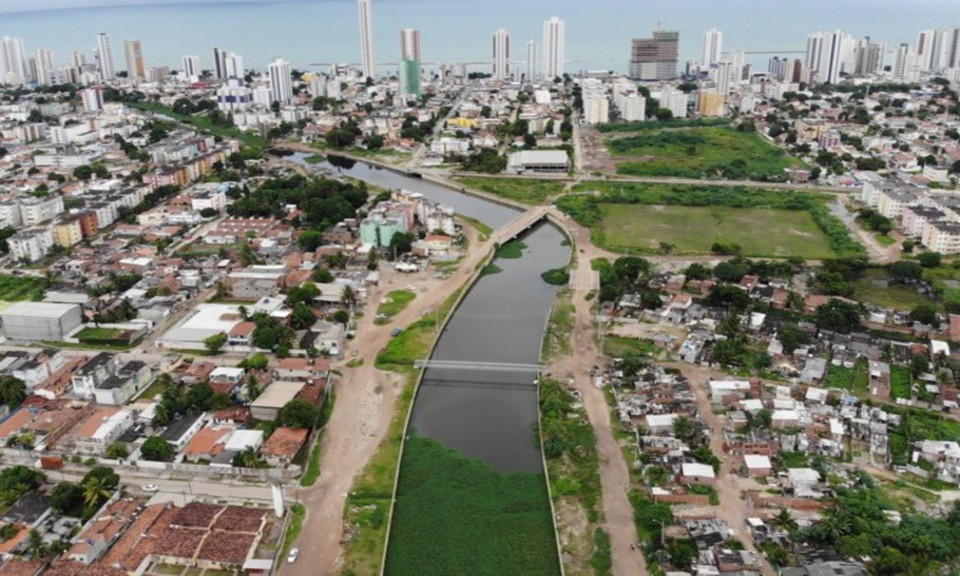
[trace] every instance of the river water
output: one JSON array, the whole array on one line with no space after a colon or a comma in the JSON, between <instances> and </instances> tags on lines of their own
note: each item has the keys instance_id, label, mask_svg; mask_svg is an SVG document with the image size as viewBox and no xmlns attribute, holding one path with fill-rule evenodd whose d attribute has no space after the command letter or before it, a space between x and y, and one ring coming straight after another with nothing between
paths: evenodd
<instances>
[{"instance_id":1,"label":"river water","mask_svg":"<svg viewBox=\"0 0 960 576\"><path fill-rule=\"evenodd\" d=\"M538 408L534 373L491 370L489 364L536 364L539 360L541 342L557 288L542 281L542 272L567 265L571 252L562 233L554 225L540 224L521 238L522 250L508 250L494 259L489 272L477 280L451 317L437 343L432 359L488 364L487 369L427 369L413 404L410 435L430 439L471 459L482 461L499 474L519 473L532 480L533 492L528 503L503 500L504 511L491 515L472 515L470 502L438 504L445 514L412 532L410 515L430 514L434 500L415 505L406 500L404 474L408 473L406 452L402 459L400 484L386 570L387 574L508 573L522 568L526 573L552 575L559 571L541 455L536 428ZM518 216L520 211L433 183L357 162L349 167L324 163L313 165L389 189L405 188L452 207L459 213L498 228ZM471 523L477 543L514 527L513 537L529 543L529 551L519 541L497 551L449 537ZM513 480L479 492L470 492L479 500L504 498L499 491L526 481L512 474ZM444 490L438 476L422 469L415 473L426 490ZM455 564L444 563L450 550L466 550L468 560ZM529 513L517 515L516 507L536 509L531 522ZM299 154L290 158L299 162L304 156Z\"/></svg>"}]
</instances>

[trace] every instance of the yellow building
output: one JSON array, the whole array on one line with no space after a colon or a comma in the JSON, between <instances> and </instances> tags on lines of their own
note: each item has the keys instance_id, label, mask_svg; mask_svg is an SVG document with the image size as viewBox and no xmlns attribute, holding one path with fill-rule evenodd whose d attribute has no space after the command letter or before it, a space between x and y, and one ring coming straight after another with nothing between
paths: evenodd
<instances>
[{"instance_id":1,"label":"yellow building","mask_svg":"<svg viewBox=\"0 0 960 576\"><path fill-rule=\"evenodd\" d=\"M62 221L54 226L53 231L55 245L56 244L64 248L69 248L82 241L83 237L79 218L70 218L72 219Z\"/></svg>"},{"instance_id":2,"label":"yellow building","mask_svg":"<svg viewBox=\"0 0 960 576\"><path fill-rule=\"evenodd\" d=\"M459 117L451 119L446 123L450 126L460 128L468 128L472 129L477 127L479 124L479 120L474 118L468 118Z\"/></svg>"},{"instance_id":3,"label":"yellow building","mask_svg":"<svg viewBox=\"0 0 960 576\"><path fill-rule=\"evenodd\" d=\"M702 117L721 117L725 115L725 96L719 92L700 91L698 99L698 109Z\"/></svg>"}]
</instances>

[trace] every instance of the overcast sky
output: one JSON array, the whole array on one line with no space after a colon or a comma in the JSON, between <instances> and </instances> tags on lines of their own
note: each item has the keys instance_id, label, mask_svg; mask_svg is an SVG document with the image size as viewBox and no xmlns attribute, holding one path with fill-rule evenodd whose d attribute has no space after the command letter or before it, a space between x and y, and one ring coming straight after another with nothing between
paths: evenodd
<instances>
[{"instance_id":1,"label":"overcast sky","mask_svg":"<svg viewBox=\"0 0 960 576\"><path fill-rule=\"evenodd\" d=\"M7 12L49 10L101 6L123 6L130 5L192 3L185 0L0 0L0 13ZM206 3L221 2L252 1L267 2L276 0L202 0Z\"/></svg>"}]
</instances>

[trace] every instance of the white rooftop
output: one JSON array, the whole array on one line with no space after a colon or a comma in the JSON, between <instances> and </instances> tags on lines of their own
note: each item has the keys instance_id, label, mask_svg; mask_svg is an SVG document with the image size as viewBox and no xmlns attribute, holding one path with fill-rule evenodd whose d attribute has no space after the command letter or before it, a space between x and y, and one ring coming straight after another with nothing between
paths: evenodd
<instances>
[{"instance_id":1,"label":"white rooftop","mask_svg":"<svg viewBox=\"0 0 960 576\"><path fill-rule=\"evenodd\" d=\"M305 386L305 382L295 381L275 381L268 386L264 391L251 405L252 408L258 407L271 408L280 408L295 397L298 392Z\"/></svg>"},{"instance_id":2,"label":"white rooftop","mask_svg":"<svg viewBox=\"0 0 960 576\"><path fill-rule=\"evenodd\" d=\"M230 436L224 446L225 451L241 452L251 447L258 448L262 445L264 434L262 430L235 430Z\"/></svg>"},{"instance_id":3,"label":"white rooftop","mask_svg":"<svg viewBox=\"0 0 960 576\"><path fill-rule=\"evenodd\" d=\"M744 463L748 469L766 469L773 468L769 456L752 454L743 455Z\"/></svg>"},{"instance_id":4,"label":"white rooftop","mask_svg":"<svg viewBox=\"0 0 960 576\"><path fill-rule=\"evenodd\" d=\"M682 475L685 477L715 478L715 474L712 466L700 463L682 463Z\"/></svg>"},{"instance_id":5,"label":"white rooftop","mask_svg":"<svg viewBox=\"0 0 960 576\"><path fill-rule=\"evenodd\" d=\"M2 313L3 316L25 316L29 317L58 319L68 313L75 309L79 309L79 306L75 304L48 302L16 302L4 309Z\"/></svg>"}]
</instances>

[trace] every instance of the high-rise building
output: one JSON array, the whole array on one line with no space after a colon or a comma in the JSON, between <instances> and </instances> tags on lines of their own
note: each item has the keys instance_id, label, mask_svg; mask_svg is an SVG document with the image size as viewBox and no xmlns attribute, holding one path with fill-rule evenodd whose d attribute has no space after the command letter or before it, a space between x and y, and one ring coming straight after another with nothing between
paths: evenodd
<instances>
[{"instance_id":1,"label":"high-rise building","mask_svg":"<svg viewBox=\"0 0 960 576\"><path fill-rule=\"evenodd\" d=\"M948 31L944 44L944 57L943 68L960 68L960 27L955 27Z\"/></svg>"},{"instance_id":2,"label":"high-rise building","mask_svg":"<svg viewBox=\"0 0 960 576\"><path fill-rule=\"evenodd\" d=\"M20 84L25 83L28 79L28 71L26 62L24 45L22 39L4 36L0 45L0 82L11 84Z\"/></svg>"},{"instance_id":3,"label":"high-rise building","mask_svg":"<svg viewBox=\"0 0 960 576\"><path fill-rule=\"evenodd\" d=\"M33 60L34 64L33 76L36 82L41 85L49 84L51 76L55 69L53 54L50 49L36 49Z\"/></svg>"},{"instance_id":4,"label":"high-rise building","mask_svg":"<svg viewBox=\"0 0 960 576\"><path fill-rule=\"evenodd\" d=\"M71 56L71 61L72 67L77 69L81 69L86 66L86 56L82 52L78 52L74 51Z\"/></svg>"},{"instance_id":5,"label":"high-rise building","mask_svg":"<svg viewBox=\"0 0 960 576\"><path fill-rule=\"evenodd\" d=\"M361 46L361 63L363 76L369 78L375 76L375 69L373 49L372 17L371 6L371 0L358 0L359 22Z\"/></svg>"},{"instance_id":6,"label":"high-rise building","mask_svg":"<svg viewBox=\"0 0 960 576\"><path fill-rule=\"evenodd\" d=\"M492 74L495 79L505 79L509 78L510 47L510 33L506 29L500 28L493 33L492 42Z\"/></svg>"},{"instance_id":7,"label":"high-rise building","mask_svg":"<svg viewBox=\"0 0 960 576\"><path fill-rule=\"evenodd\" d=\"M213 70L215 78L220 79L226 79L225 61L224 57L225 55L219 48L215 47L213 48L214 66Z\"/></svg>"},{"instance_id":8,"label":"high-rise building","mask_svg":"<svg viewBox=\"0 0 960 576\"><path fill-rule=\"evenodd\" d=\"M141 42L138 40L124 40L124 51L127 75L130 79L143 80L146 76L143 59Z\"/></svg>"},{"instance_id":9,"label":"high-rise building","mask_svg":"<svg viewBox=\"0 0 960 576\"><path fill-rule=\"evenodd\" d=\"M556 77L563 75L564 71L565 43L565 22L555 16L543 23L543 78L546 80L551 80Z\"/></svg>"},{"instance_id":10,"label":"high-rise building","mask_svg":"<svg viewBox=\"0 0 960 576\"><path fill-rule=\"evenodd\" d=\"M107 80L112 79L115 75L114 63L113 58L109 35L105 33L100 33L97 37L96 55L97 57L97 69L102 79Z\"/></svg>"},{"instance_id":11,"label":"high-rise building","mask_svg":"<svg viewBox=\"0 0 960 576\"><path fill-rule=\"evenodd\" d=\"M717 64L716 78L715 83L717 93L725 95L729 93L732 81L734 80L735 74L733 63L726 61L722 61Z\"/></svg>"},{"instance_id":12,"label":"high-rise building","mask_svg":"<svg viewBox=\"0 0 960 576\"><path fill-rule=\"evenodd\" d=\"M809 35L806 54L806 68L811 72L816 72L816 82L836 84L841 78L841 72L852 73L854 66L854 45L853 38L839 30L828 32L817 32Z\"/></svg>"},{"instance_id":13,"label":"high-rise building","mask_svg":"<svg viewBox=\"0 0 960 576\"><path fill-rule=\"evenodd\" d=\"M99 85L80 91L81 98L85 111L90 112L96 112L102 110L104 103L103 90L102 86Z\"/></svg>"},{"instance_id":14,"label":"high-rise building","mask_svg":"<svg viewBox=\"0 0 960 576\"><path fill-rule=\"evenodd\" d=\"M419 31L414 29L402 29L401 34L400 84L399 91L403 94L420 96L420 84L421 40Z\"/></svg>"},{"instance_id":15,"label":"high-rise building","mask_svg":"<svg viewBox=\"0 0 960 576\"><path fill-rule=\"evenodd\" d=\"M918 35L916 50L916 54L920 67L925 70L933 70L939 62L936 43L938 30L922 30Z\"/></svg>"},{"instance_id":16,"label":"high-rise building","mask_svg":"<svg viewBox=\"0 0 960 576\"><path fill-rule=\"evenodd\" d=\"M892 76L896 79L901 79L905 78L910 54L910 49L909 45L905 43L900 43L896 51L894 62L892 69Z\"/></svg>"},{"instance_id":17,"label":"high-rise building","mask_svg":"<svg viewBox=\"0 0 960 576\"><path fill-rule=\"evenodd\" d=\"M654 31L652 38L632 39L630 67L630 77L641 80L669 80L677 77L679 32L673 31Z\"/></svg>"},{"instance_id":18,"label":"high-rise building","mask_svg":"<svg viewBox=\"0 0 960 576\"><path fill-rule=\"evenodd\" d=\"M245 69L242 55L230 52L224 52L222 55L225 78L231 78L244 79L245 75Z\"/></svg>"},{"instance_id":19,"label":"high-rise building","mask_svg":"<svg viewBox=\"0 0 960 576\"><path fill-rule=\"evenodd\" d=\"M527 63L525 80L531 82L535 80L537 75L536 68L537 55L536 44L535 40L531 39L527 43L526 48L527 52L526 57Z\"/></svg>"},{"instance_id":20,"label":"high-rise building","mask_svg":"<svg viewBox=\"0 0 960 576\"><path fill-rule=\"evenodd\" d=\"M855 65L854 72L859 75L867 75L877 73L881 68L883 64L883 46L877 43L871 41L870 37L866 37L857 41L855 45Z\"/></svg>"},{"instance_id":21,"label":"high-rise building","mask_svg":"<svg viewBox=\"0 0 960 576\"><path fill-rule=\"evenodd\" d=\"M268 66L272 102L278 102L281 104L288 104L292 101L293 95L291 73L291 67L289 63L282 59L277 59Z\"/></svg>"},{"instance_id":22,"label":"high-rise building","mask_svg":"<svg viewBox=\"0 0 960 576\"><path fill-rule=\"evenodd\" d=\"M702 62L702 66L705 70L719 62L722 54L723 32L715 28L711 28L705 32L704 37L703 55Z\"/></svg>"},{"instance_id":23,"label":"high-rise building","mask_svg":"<svg viewBox=\"0 0 960 576\"><path fill-rule=\"evenodd\" d=\"M182 70L185 77L190 78L199 77L202 72L200 58L198 55L187 55L182 58Z\"/></svg>"}]
</instances>

